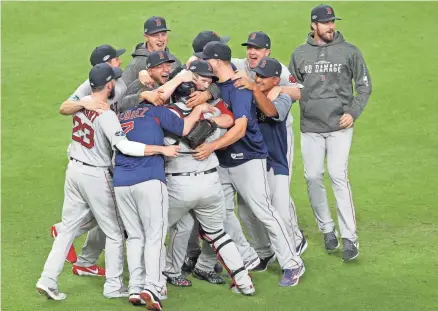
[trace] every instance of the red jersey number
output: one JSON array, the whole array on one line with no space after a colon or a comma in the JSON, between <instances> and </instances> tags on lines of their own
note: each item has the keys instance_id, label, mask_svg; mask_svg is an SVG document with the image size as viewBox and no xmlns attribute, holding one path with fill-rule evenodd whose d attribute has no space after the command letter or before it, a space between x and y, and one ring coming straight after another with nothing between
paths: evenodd
<instances>
[{"instance_id":1,"label":"red jersey number","mask_svg":"<svg viewBox=\"0 0 438 311\"><path fill-rule=\"evenodd\" d=\"M73 122L72 139L88 149L90 149L94 147L94 131L92 127L85 123L82 123L81 119L77 116L73 116ZM77 132L81 131L83 135L81 135Z\"/></svg>"}]
</instances>

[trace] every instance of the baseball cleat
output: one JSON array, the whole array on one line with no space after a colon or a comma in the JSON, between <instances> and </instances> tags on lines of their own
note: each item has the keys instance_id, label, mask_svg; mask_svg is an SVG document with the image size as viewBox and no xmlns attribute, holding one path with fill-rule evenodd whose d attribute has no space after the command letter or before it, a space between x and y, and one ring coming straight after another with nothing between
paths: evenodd
<instances>
[{"instance_id":1,"label":"baseball cleat","mask_svg":"<svg viewBox=\"0 0 438 311\"><path fill-rule=\"evenodd\" d=\"M255 294L255 289L252 283L248 286L243 286L239 287L233 283L231 286L231 290L235 293L237 294L241 294L247 296L251 296Z\"/></svg>"},{"instance_id":2,"label":"baseball cleat","mask_svg":"<svg viewBox=\"0 0 438 311\"><path fill-rule=\"evenodd\" d=\"M247 261L244 262L244 266L247 271L251 271L259 265L261 261L259 257L257 255L257 257L251 260Z\"/></svg>"},{"instance_id":3,"label":"baseball cleat","mask_svg":"<svg viewBox=\"0 0 438 311\"><path fill-rule=\"evenodd\" d=\"M192 282L186 278L181 274L177 276L169 276L164 273L162 273L166 276L167 280L167 283L169 283L175 286L182 287L190 287L192 286Z\"/></svg>"},{"instance_id":4,"label":"baseball cleat","mask_svg":"<svg viewBox=\"0 0 438 311\"><path fill-rule=\"evenodd\" d=\"M36 285L36 289L39 294L42 295L46 296L48 299L59 300L63 300L67 298L66 294L59 292L60 291L56 288L50 288L38 282Z\"/></svg>"},{"instance_id":5,"label":"baseball cleat","mask_svg":"<svg viewBox=\"0 0 438 311\"><path fill-rule=\"evenodd\" d=\"M343 245L342 260L345 262L353 260L358 257L359 253L359 242L354 242L348 239L343 238Z\"/></svg>"},{"instance_id":6,"label":"baseball cleat","mask_svg":"<svg viewBox=\"0 0 438 311\"><path fill-rule=\"evenodd\" d=\"M192 273L195 278L206 281L213 284L224 284L226 283L225 280L214 271L206 271L199 269L195 267Z\"/></svg>"},{"instance_id":7,"label":"baseball cleat","mask_svg":"<svg viewBox=\"0 0 438 311\"><path fill-rule=\"evenodd\" d=\"M88 267L84 267L76 265L74 265L73 264L72 271L75 275L84 276L105 276L105 269L95 265Z\"/></svg>"},{"instance_id":8,"label":"baseball cleat","mask_svg":"<svg viewBox=\"0 0 438 311\"><path fill-rule=\"evenodd\" d=\"M140 295L142 300L143 299L146 303L148 311L149 310L153 310L158 311L162 310L162 306L159 298L149 290L143 290Z\"/></svg>"},{"instance_id":9,"label":"baseball cleat","mask_svg":"<svg viewBox=\"0 0 438 311\"><path fill-rule=\"evenodd\" d=\"M301 256L304 252L307 249L308 245L307 241L303 233L301 243L297 246L296 251L298 254L299 255Z\"/></svg>"},{"instance_id":10,"label":"baseball cleat","mask_svg":"<svg viewBox=\"0 0 438 311\"><path fill-rule=\"evenodd\" d=\"M288 287L295 286L299 283L299 278L304 274L305 270L304 264L303 264L297 268L293 269L284 269L283 276L279 284L279 286L284 287Z\"/></svg>"},{"instance_id":11,"label":"baseball cleat","mask_svg":"<svg viewBox=\"0 0 438 311\"><path fill-rule=\"evenodd\" d=\"M198 258L199 257L186 257L183 265L181 269L183 272L190 273L192 272L197 262Z\"/></svg>"},{"instance_id":12,"label":"baseball cleat","mask_svg":"<svg viewBox=\"0 0 438 311\"><path fill-rule=\"evenodd\" d=\"M258 272L261 272L266 271L268 266L274 262L276 258L275 253L270 256L262 259L260 259L260 263L250 271Z\"/></svg>"},{"instance_id":13,"label":"baseball cleat","mask_svg":"<svg viewBox=\"0 0 438 311\"><path fill-rule=\"evenodd\" d=\"M127 289L124 287L122 287L122 288L113 292L106 294L104 292L104 297L109 299L118 298L128 298L130 296Z\"/></svg>"},{"instance_id":14,"label":"baseball cleat","mask_svg":"<svg viewBox=\"0 0 438 311\"><path fill-rule=\"evenodd\" d=\"M146 303L142 298L141 300L140 294L136 293L129 295L129 299L128 299L131 304L135 306L145 305Z\"/></svg>"},{"instance_id":15,"label":"baseball cleat","mask_svg":"<svg viewBox=\"0 0 438 311\"><path fill-rule=\"evenodd\" d=\"M77 260L77 256L74 245L72 244L67 255L66 260L67 261L72 264L74 264ZM57 232L55 225L52 225L51 230L51 235L54 239L58 235Z\"/></svg>"},{"instance_id":16,"label":"baseball cleat","mask_svg":"<svg viewBox=\"0 0 438 311\"><path fill-rule=\"evenodd\" d=\"M334 231L328 233L324 233L325 248L327 252L332 252L338 249L339 245L339 241L338 241L336 232Z\"/></svg>"}]
</instances>

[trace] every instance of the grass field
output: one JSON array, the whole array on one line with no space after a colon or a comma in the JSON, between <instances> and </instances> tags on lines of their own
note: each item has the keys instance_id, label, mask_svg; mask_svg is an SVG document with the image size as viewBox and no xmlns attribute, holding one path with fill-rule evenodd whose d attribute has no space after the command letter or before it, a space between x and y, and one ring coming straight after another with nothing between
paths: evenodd
<instances>
[{"instance_id":1,"label":"grass field","mask_svg":"<svg viewBox=\"0 0 438 311\"><path fill-rule=\"evenodd\" d=\"M281 269L276 264L266 273L253 275L258 295L248 298L232 294L226 286L217 286L194 280L191 289L169 287L170 297L164 304L165 310L309 310L316 311L339 310L438 310L438 254L438 128L437 84L438 44L436 38L438 3L388 2L334 2L335 12L344 19L336 25L348 41L359 46L367 62L374 86L371 100L356 125L350 161L350 175L356 208L361 248L360 258L356 263L342 264L340 254L328 255L323 251L323 240L317 229L307 198L300 152L298 122L294 123L296 142L293 185L291 189L298 207L300 226L304 229L310 245L303 257L307 270L298 287L284 289L277 286ZM79 2L21 3L2 2L2 244L2 310L40 311L44 310L117 311L133 309L125 300L105 300L102 295L103 279L73 276L68 264L59 280L60 289L68 295L67 300L59 303L37 296L34 287L52 243L49 231L51 225L60 220L67 147L71 134L71 119L58 114L59 106L87 76L90 66L88 57L95 46L105 43L131 50L142 38L143 21L149 16L160 15L165 17L171 30L169 44L171 51L184 61L191 55L191 41L199 31L209 29L231 36L232 55L243 57L245 50L240 45L251 31L263 30L271 36L273 56L288 64L291 51L304 41L308 30L310 10L318 2L241 2L237 3L163 2ZM299 118L299 107L292 107L295 120ZM82 237L75 242L78 249L84 241ZM127 53L123 57L126 66L131 56Z\"/></svg>"}]
</instances>

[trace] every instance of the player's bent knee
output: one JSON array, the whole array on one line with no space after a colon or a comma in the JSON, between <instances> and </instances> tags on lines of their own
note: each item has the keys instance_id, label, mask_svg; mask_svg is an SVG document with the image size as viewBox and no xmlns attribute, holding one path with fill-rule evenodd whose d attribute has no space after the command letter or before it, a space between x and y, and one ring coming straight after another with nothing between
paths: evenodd
<instances>
[{"instance_id":1,"label":"player's bent knee","mask_svg":"<svg viewBox=\"0 0 438 311\"><path fill-rule=\"evenodd\" d=\"M322 181L324 177L324 171L305 171L304 175L305 179L309 182L316 181Z\"/></svg>"}]
</instances>

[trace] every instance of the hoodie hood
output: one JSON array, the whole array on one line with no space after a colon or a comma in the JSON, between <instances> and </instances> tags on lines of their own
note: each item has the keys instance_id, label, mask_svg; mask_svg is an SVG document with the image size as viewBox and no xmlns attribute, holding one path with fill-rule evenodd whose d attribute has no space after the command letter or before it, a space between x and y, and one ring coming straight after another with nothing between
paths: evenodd
<instances>
[{"instance_id":1,"label":"hoodie hood","mask_svg":"<svg viewBox=\"0 0 438 311\"><path fill-rule=\"evenodd\" d=\"M345 40L342 34L338 31L336 31L334 36L334 40L330 42L323 45L322 46L329 46L345 42ZM310 32L308 35L307 42L309 45L316 46L320 46L315 40L313 36L313 32Z\"/></svg>"},{"instance_id":2,"label":"hoodie hood","mask_svg":"<svg viewBox=\"0 0 438 311\"><path fill-rule=\"evenodd\" d=\"M146 47L146 43L141 43L143 44L137 44L133 53L131 53L131 56L134 57L139 56L143 56L148 57L151 52ZM170 52L167 46L165 49L166 52L170 53Z\"/></svg>"}]
</instances>

